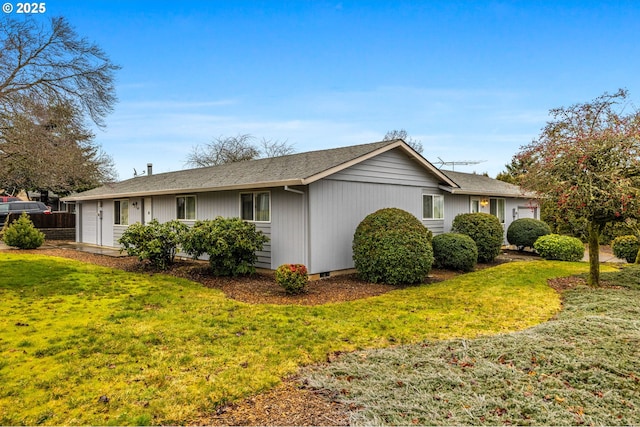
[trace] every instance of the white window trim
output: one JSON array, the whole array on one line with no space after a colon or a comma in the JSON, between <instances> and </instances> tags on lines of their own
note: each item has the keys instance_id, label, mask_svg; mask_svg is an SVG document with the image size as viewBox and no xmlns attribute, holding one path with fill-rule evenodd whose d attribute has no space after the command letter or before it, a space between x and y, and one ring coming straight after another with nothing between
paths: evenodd
<instances>
[{"instance_id":1,"label":"white window trim","mask_svg":"<svg viewBox=\"0 0 640 427\"><path fill-rule=\"evenodd\" d=\"M481 199L479 198L470 198L470 204L469 211L470 213L474 213L474 203L477 203L478 207L477 213L478 212L482 212Z\"/></svg>"},{"instance_id":2,"label":"white window trim","mask_svg":"<svg viewBox=\"0 0 640 427\"><path fill-rule=\"evenodd\" d=\"M248 191L244 192L239 192L239 217L244 220L244 221L256 223L271 223L272 213L272 202L271 191ZM269 208L268 206L269 214L269 221L261 221L255 220L256 216L256 205L255 201L256 199L256 195L266 193L269 195ZM248 220L242 218L242 195L246 194L251 194L253 197L253 220Z\"/></svg>"},{"instance_id":3,"label":"white window trim","mask_svg":"<svg viewBox=\"0 0 640 427\"><path fill-rule=\"evenodd\" d=\"M441 194L431 194L423 193L422 196L422 220L425 221L440 221L444 220L444 196ZM425 218L424 215L425 214L424 209L424 196L428 196L432 198L432 216L434 215L435 207L435 203L433 203L434 198L438 198L442 200L442 217L436 218L435 217L429 218Z\"/></svg>"},{"instance_id":4,"label":"white window trim","mask_svg":"<svg viewBox=\"0 0 640 427\"><path fill-rule=\"evenodd\" d=\"M176 215L176 219L180 221L193 221L197 220L198 215L197 214L197 206L198 202L197 200L197 196L193 194L187 194L183 195L177 195L175 198L175 205L176 209L175 213ZM193 197L195 202L194 207L194 213L195 217L193 219L179 218L178 217L178 207L177 202L179 198L187 198L189 197ZM185 201L185 216L186 214L186 199Z\"/></svg>"},{"instance_id":5,"label":"white window trim","mask_svg":"<svg viewBox=\"0 0 640 427\"><path fill-rule=\"evenodd\" d=\"M130 207L129 199L115 199L113 205L114 209L113 210L113 225L116 226L122 226L126 227L130 225L129 222L130 211L129 207ZM117 216L121 218L122 218L121 211L122 207L122 203L123 201L127 202L127 223L125 224L120 223L116 223L116 217L115 210L116 202L120 202L120 211L118 215Z\"/></svg>"}]
</instances>

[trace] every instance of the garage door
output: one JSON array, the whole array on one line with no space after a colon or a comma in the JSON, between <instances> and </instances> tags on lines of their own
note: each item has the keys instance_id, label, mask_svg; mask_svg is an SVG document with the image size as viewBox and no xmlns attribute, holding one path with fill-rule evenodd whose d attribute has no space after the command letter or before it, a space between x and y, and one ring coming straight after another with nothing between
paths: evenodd
<instances>
[{"instance_id":1,"label":"garage door","mask_svg":"<svg viewBox=\"0 0 640 427\"><path fill-rule=\"evenodd\" d=\"M518 218L517 216L518 219L523 218L530 218L537 219L538 213L538 208L534 206L535 207L529 206L518 206L518 212L517 210Z\"/></svg>"}]
</instances>

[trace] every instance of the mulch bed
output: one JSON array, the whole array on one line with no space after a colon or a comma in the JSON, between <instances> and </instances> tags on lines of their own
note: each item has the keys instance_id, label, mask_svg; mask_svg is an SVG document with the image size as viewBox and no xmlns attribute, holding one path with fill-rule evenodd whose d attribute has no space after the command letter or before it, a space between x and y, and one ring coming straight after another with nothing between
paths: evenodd
<instances>
[{"instance_id":1,"label":"mulch bed","mask_svg":"<svg viewBox=\"0 0 640 427\"><path fill-rule=\"evenodd\" d=\"M261 425L340 426L349 424L349 411L354 409L337 402L333 396L327 395L321 391L304 389L295 378L288 378L279 386L269 391L226 406L193 422L197 425ZM214 277L207 271L207 263L188 260L180 260L166 273L201 283L205 286L221 290L230 298L249 303L313 305L355 300L383 294L402 287L383 284L372 284L360 280L354 275L346 275L310 282L306 293L299 295L287 295L281 287L276 284L272 274L262 273L250 277L232 278ZM133 257L112 257L73 250L49 247L19 252L63 257L129 271L153 274L153 271ZM505 250L494 263L477 265L477 270L516 260L534 260L539 258L531 254ZM429 282L436 282L449 279L461 273L435 269L430 272ZM566 285L557 284L559 290ZM17 249L4 249L3 251L14 251Z\"/></svg>"}]
</instances>

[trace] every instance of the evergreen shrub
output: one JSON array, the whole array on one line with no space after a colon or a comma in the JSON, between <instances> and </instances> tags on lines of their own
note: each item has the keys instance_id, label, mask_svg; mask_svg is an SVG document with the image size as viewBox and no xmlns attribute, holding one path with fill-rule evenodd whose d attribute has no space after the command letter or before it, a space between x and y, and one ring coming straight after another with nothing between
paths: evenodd
<instances>
[{"instance_id":1,"label":"evergreen shrub","mask_svg":"<svg viewBox=\"0 0 640 427\"><path fill-rule=\"evenodd\" d=\"M44 243L45 237L44 233L35 228L33 223L27 213L23 212L20 217L9 224L4 231L3 236L4 243L9 246L21 249L34 249L39 247Z\"/></svg>"},{"instance_id":2,"label":"evergreen shrub","mask_svg":"<svg viewBox=\"0 0 640 427\"><path fill-rule=\"evenodd\" d=\"M433 251L431 243L432 233L414 216L408 212L395 208L386 208L377 211L364 218L355 231L352 248L354 263L360 277L364 280L375 283L402 284L408 284L421 282L426 278L433 264Z\"/></svg>"},{"instance_id":3,"label":"evergreen shrub","mask_svg":"<svg viewBox=\"0 0 640 427\"><path fill-rule=\"evenodd\" d=\"M640 242L636 236L632 235L626 235L624 236L620 236L614 239L611 244L612 248L614 254L617 258L624 259L629 263L635 263L640 247Z\"/></svg>"},{"instance_id":4,"label":"evergreen shrub","mask_svg":"<svg viewBox=\"0 0 640 427\"><path fill-rule=\"evenodd\" d=\"M304 292L308 283L308 273L305 265L301 264L282 264L275 270L275 279L278 284L285 289L288 294L298 294Z\"/></svg>"},{"instance_id":5,"label":"evergreen shrub","mask_svg":"<svg viewBox=\"0 0 640 427\"><path fill-rule=\"evenodd\" d=\"M477 246L478 254L478 262L491 262L499 255L502 246L504 234L504 230L502 225L496 216L485 213L468 213L466 214L460 214L455 217L452 224L452 232L464 234L469 236L473 239Z\"/></svg>"},{"instance_id":6,"label":"evergreen shrub","mask_svg":"<svg viewBox=\"0 0 640 427\"><path fill-rule=\"evenodd\" d=\"M146 224L136 223L128 227L124 232L118 241L123 247L120 251L126 251L128 255L137 256L140 261L147 260L157 269L165 270L173 263L181 241L188 229L186 225L178 220L172 220L161 224L157 219L154 219Z\"/></svg>"},{"instance_id":7,"label":"evergreen shrub","mask_svg":"<svg viewBox=\"0 0 640 427\"><path fill-rule=\"evenodd\" d=\"M436 267L464 271L472 271L477 264L478 254L477 246L473 239L468 235L457 233L444 233L433 237L432 242Z\"/></svg>"},{"instance_id":8,"label":"evergreen shrub","mask_svg":"<svg viewBox=\"0 0 640 427\"><path fill-rule=\"evenodd\" d=\"M550 234L538 238L534 244L534 248L540 256L548 260L573 261L579 261L583 258L585 250L584 245L580 239L574 237L555 234Z\"/></svg>"},{"instance_id":9,"label":"evergreen shrub","mask_svg":"<svg viewBox=\"0 0 640 427\"><path fill-rule=\"evenodd\" d=\"M531 218L522 218L516 220L511 223L507 230L507 241L511 244L517 246L520 251L527 247L533 248L535 241L540 237L544 235L551 234L551 229L545 222Z\"/></svg>"},{"instance_id":10,"label":"evergreen shrub","mask_svg":"<svg viewBox=\"0 0 640 427\"><path fill-rule=\"evenodd\" d=\"M197 221L191 229L185 234L182 244L182 251L196 258L206 253L209 257L209 263L213 273L218 276L230 276L247 275L255 273L255 264L257 260L257 252L262 250L265 244L270 239L257 229L254 223L246 222L238 218L224 218L220 216L213 220Z\"/></svg>"}]
</instances>

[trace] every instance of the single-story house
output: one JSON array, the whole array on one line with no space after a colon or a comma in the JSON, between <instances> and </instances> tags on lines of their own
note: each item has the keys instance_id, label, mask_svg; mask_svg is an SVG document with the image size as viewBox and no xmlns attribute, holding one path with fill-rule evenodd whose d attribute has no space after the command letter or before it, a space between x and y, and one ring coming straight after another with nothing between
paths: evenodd
<instances>
[{"instance_id":1,"label":"single-story house","mask_svg":"<svg viewBox=\"0 0 640 427\"><path fill-rule=\"evenodd\" d=\"M271 239L259 256L257 267L273 269L284 263L301 263L306 265L310 273L325 276L330 273L353 268L352 239L356 227L365 216L381 208L396 207L412 213L435 234L450 231L454 217L460 213L487 212L497 216L506 228L515 218L538 217L537 203L516 186L481 175L439 170L402 140L394 140L358 145L158 174L153 174L150 167L146 175L103 186L65 198L66 202L76 202L76 241L103 246L117 247L119 238L128 225L155 219L161 222L178 219L189 225L198 220L211 219L217 216L238 217L252 222Z\"/></svg>"}]
</instances>

